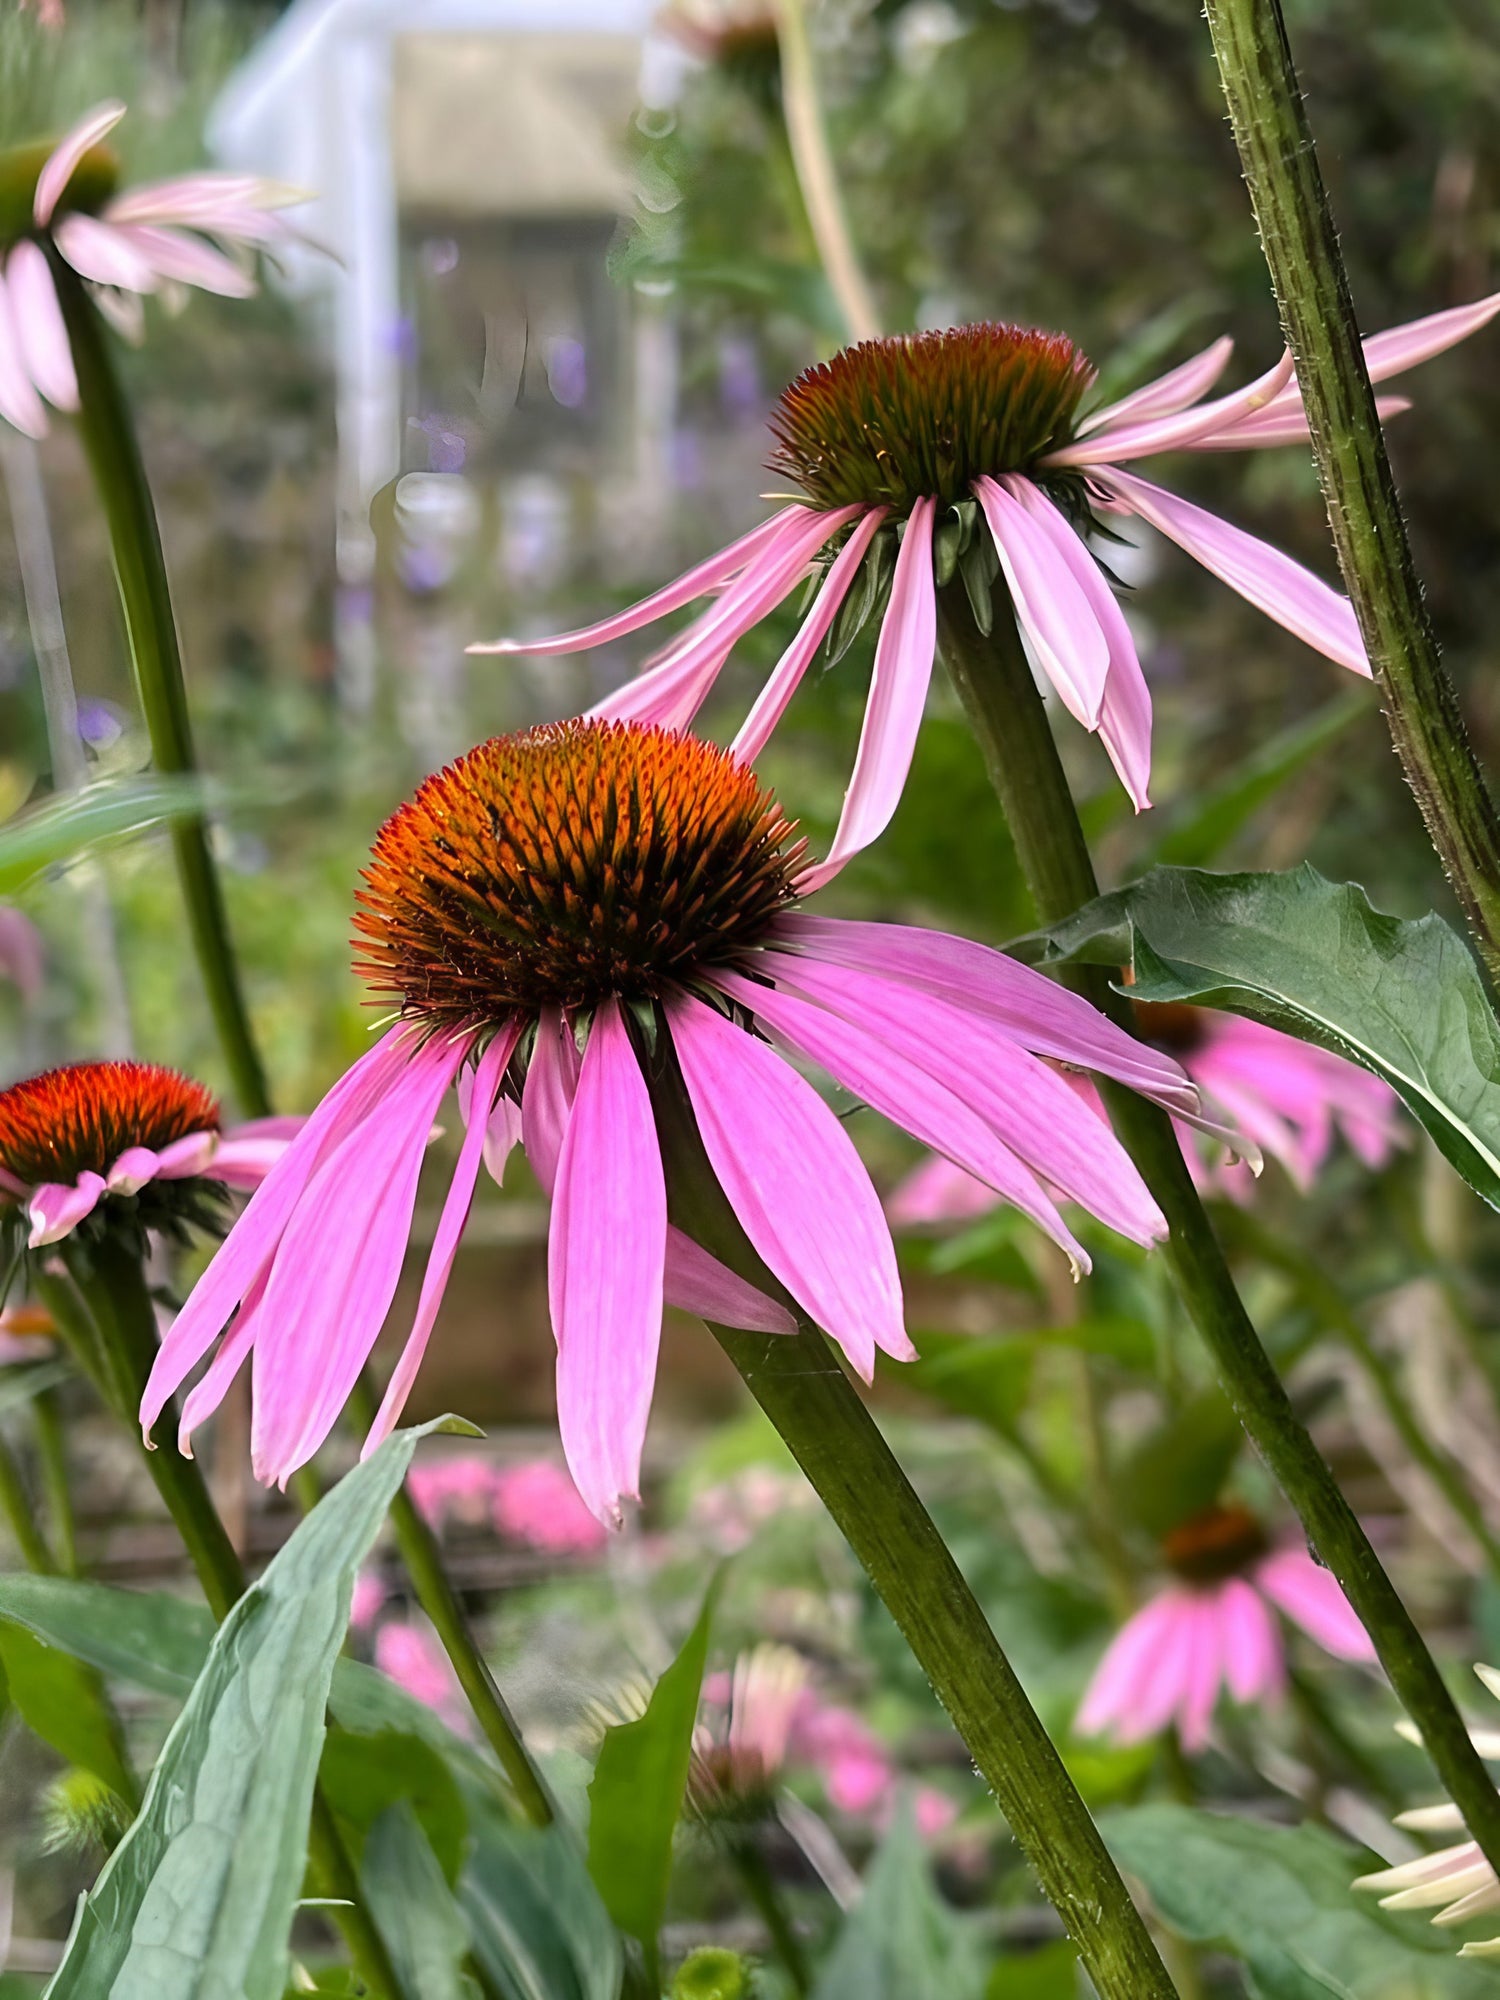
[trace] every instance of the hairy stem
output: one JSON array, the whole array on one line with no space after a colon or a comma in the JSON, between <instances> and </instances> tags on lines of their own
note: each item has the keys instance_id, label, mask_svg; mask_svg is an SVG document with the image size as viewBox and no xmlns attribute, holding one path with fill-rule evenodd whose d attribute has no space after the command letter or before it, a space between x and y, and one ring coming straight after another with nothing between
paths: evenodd
<instances>
[{"instance_id":1,"label":"hairy stem","mask_svg":"<svg viewBox=\"0 0 1500 2000\"><path fill-rule=\"evenodd\" d=\"M820 105L804 0L775 0L780 57L783 116L801 195L823 268L844 320L848 338L857 342L879 336L879 318L850 233Z\"/></svg>"},{"instance_id":2,"label":"hairy stem","mask_svg":"<svg viewBox=\"0 0 1500 2000\"><path fill-rule=\"evenodd\" d=\"M1101 2000L1172 2000L1176 1989L1077 1790L948 1548L822 1334L804 1320L795 1334L770 1335L710 1327L842 1531L924 1670L1072 1936ZM750 1283L795 1308L753 1250L712 1172L662 1036L652 1091L666 1165L669 1209L673 1222Z\"/></svg>"},{"instance_id":3,"label":"hairy stem","mask_svg":"<svg viewBox=\"0 0 1500 2000\"><path fill-rule=\"evenodd\" d=\"M1454 686L1442 663L1419 584L1361 344L1347 275L1278 0L1208 0L1205 8L1243 170L1307 414L1339 562L1383 696L1389 731L1433 842L1493 975L1500 972L1500 820L1466 732Z\"/></svg>"},{"instance_id":4,"label":"hairy stem","mask_svg":"<svg viewBox=\"0 0 1500 2000\"><path fill-rule=\"evenodd\" d=\"M1295 1411L1243 1305L1166 1113L1130 1091L1106 1082L1102 1090L1117 1132L1166 1218L1170 1232L1164 1254L1175 1284L1216 1365L1240 1421L1302 1521L1312 1547L1339 1581L1375 1646L1382 1665L1422 1737L1443 1782L1493 1867L1500 1863L1500 1799L1431 1656L1330 1470ZM939 599L939 644L984 752L1042 922L1058 922L1098 894L1092 863L1045 711L1007 604L997 593L992 634L980 634L960 583L946 587ZM1100 968L1074 968L1072 983L1104 1011L1130 1026L1128 1010Z\"/></svg>"},{"instance_id":5,"label":"hairy stem","mask_svg":"<svg viewBox=\"0 0 1500 2000\"><path fill-rule=\"evenodd\" d=\"M156 515L128 403L118 377L100 316L81 281L58 257L53 259L53 273L66 324L79 386L80 431L107 522L132 663L156 767L166 774L193 774L197 769L176 628ZM202 817L173 819L170 835L193 946L234 1090L246 1116L263 1117L272 1107L243 996L219 880Z\"/></svg>"}]
</instances>

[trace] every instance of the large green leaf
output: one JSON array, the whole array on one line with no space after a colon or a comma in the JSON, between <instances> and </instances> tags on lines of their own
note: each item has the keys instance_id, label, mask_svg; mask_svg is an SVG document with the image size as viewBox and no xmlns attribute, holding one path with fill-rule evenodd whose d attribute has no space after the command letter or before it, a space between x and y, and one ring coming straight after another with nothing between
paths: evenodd
<instances>
[{"instance_id":1,"label":"large green leaf","mask_svg":"<svg viewBox=\"0 0 1500 2000\"><path fill-rule=\"evenodd\" d=\"M1466 943L1436 914L1412 922L1377 913L1356 884L1332 884L1306 865L1282 874L1213 875L1179 868L1157 868L1130 888L1102 897L1047 934L1035 953L1043 962L1071 958L1134 967L1134 997L1149 1001L1201 1002L1230 1009L1356 1060L1391 1084L1454 1166L1492 1206L1500 1205L1500 1031Z\"/></svg>"},{"instance_id":2,"label":"large green leaf","mask_svg":"<svg viewBox=\"0 0 1500 2000\"><path fill-rule=\"evenodd\" d=\"M425 2000L479 2000L475 1985L462 1968L470 1946L469 1927L423 1829L410 1807L402 1801L387 1808L375 1821L366 1842L360 1872L366 1903L375 1916L404 1990Z\"/></svg>"},{"instance_id":3,"label":"large green leaf","mask_svg":"<svg viewBox=\"0 0 1500 2000\"><path fill-rule=\"evenodd\" d=\"M132 1805L140 1794L125 1761L124 1747L111 1711L102 1700L99 1686L87 1666L45 1643L24 1626L13 1622L0 1622L0 1668L8 1685L10 1701L28 1727L72 1763L90 1771Z\"/></svg>"},{"instance_id":4,"label":"large green leaf","mask_svg":"<svg viewBox=\"0 0 1500 2000\"><path fill-rule=\"evenodd\" d=\"M248 2000L281 2000L289 1965L287 1942L305 1868L309 1817L333 1671L347 1622L353 1582L421 1437L447 1426L447 1419L393 1436L321 1501L227 1617L155 1767L141 1812L79 1909L61 1967L46 1991L53 2000Z\"/></svg>"},{"instance_id":5,"label":"large green leaf","mask_svg":"<svg viewBox=\"0 0 1500 2000\"><path fill-rule=\"evenodd\" d=\"M0 827L0 895L11 895L38 872L104 841L126 838L204 812L205 787L198 777L151 775L100 781L69 795L57 797L27 810Z\"/></svg>"},{"instance_id":6,"label":"large green leaf","mask_svg":"<svg viewBox=\"0 0 1500 2000\"><path fill-rule=\"evenodd\" d=\"M979 2000L985 1991L985 1956L974 1925L945 1904L933 1886L929 1862L908 1811L901 1811L872 1863L861 1897L844 1924L814 1987L813 2000Z\"/></svg>"},{"instance_id":7,"label":"large green leaf","mask_svg":"<svg viewBox=\"0 0 1500 2000\"><path fill-rule=\"evenodd\" d=\"M664 1915L675 1829L684 1801L717 1583L710 1586L697 1621L673 1664L660 1677L644 1713L637 1720L611 1728L605 1735L589 1789L590 1811L588 1866L608 1913L621 1930L641 1942L650 1966L655 1964L658 1932Z\"/></svg>"},{"instance_id":8,"label":"large green leaf","mask_svg":"<svg viewBox=\"0 0 1500 2000\"><path fill-rule=\"evenodd\" d=\"M491 1812L477 1817L475 1846L460 1883L459 1900L473 1936L475 1956L504 2000L617 2000L623 1976L622 1944L585 1867L582 1851L570 1829L556 1824L544 1830L509 1824Z\"/></svg>"},{"instance_id":9,"label":"large green leaf","mask_svg":"<svg viewBox=\"0 0 1500 2000\"><path fill-rule=\"evenodd\" d=\"M457 1882L468 1839L468 1818L458 1782L439 1752L421 1737L391 1729L359 1735L337 1728L328 1734L320 1766L321 1787L357 1860L380 1823L398 1806L410 1813L447 1883Z\"/></svg>"},{"instance_id":10,"label":"large green leaf","mask_svg":"<svg viewBox=\"0 0 1500 2000\"><path fill-rule=\"evenodd\" d=\"M1457 1939L1420 1918L1381 1910L1373 1897L1353 1893L1350 1882L1370 1866L1367 1855L1318 1827L1288 1828L1164 1803L1110 1813L1101 1825L1120 1865L1145 1884L1155 1905L1172 1928L1194 1942L1218 1944L1243 1962L1253 2000L1487 2000L1494 2000L1494 1974L1456 1957Z\"/></svg>"}]
</instances>

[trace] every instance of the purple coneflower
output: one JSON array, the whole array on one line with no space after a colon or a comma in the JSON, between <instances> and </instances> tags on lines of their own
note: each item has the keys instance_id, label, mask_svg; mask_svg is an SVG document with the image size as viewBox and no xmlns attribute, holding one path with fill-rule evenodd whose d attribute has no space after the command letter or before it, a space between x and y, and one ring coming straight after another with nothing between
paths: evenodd
<instances>
[{"instance_id":1,"label":"purple coneflower","mask_svg":"<svg viewBox=\"0 0 1500 2000\"><path fill-rule=\"evenodd\" d=\"M732 1274L671 1223L649 1076L680 1082L712 1169L760 1259L867 1380L878 1351L909 1357L894 1251L878 1199L844 1126L784 1056L800 1056L1020 1206L1081 1265L1087 1261L1058 1209L1054 1189L1143 1245L1166 1233L1158 1209L1112 1134L1041 1057L1090 1067L1139 1089L1180 1116L1197 1116L1198 1093L1173 1058L1140 1046L1080 999L994 950L937 932L805 915L806 848L751 770L729 752L661 728L583 720L492 739L427 781L378 835L357 920L364 977L400 1002L400 1019L329 1093L215 1257L164 1343L141 1411L146 1428L239 1312L183 1413L184 1442L254 1350L253 1460L259 1478L284 1482L325 1438L379 1332L400 1275L429 1128L446 1092L460 1080L465 1136L436 1232L415 1320L369 1441L384 1437L402 1409L436 1316L486 1148L495 1168L518 1137L552 1202L548 1268L561 1434L568 1465L589 1508L609 1522L637 1489L665 1301L738 1326L789 1332L790 1314Z\"/></svg>"},{"instance_id":2,"label":"purple coneflower","mask_svg":"<svg viewBox=\"0 0 1500 2000\"><path fill-rule=\"evenodd\" d=\"M1227 1120L1246 1140L1281 1162L1299 1189L1307 1190L1327 1160L1338 1132L1367 1168L1381 1168L1402 1139L1397 1095L1382 1080L1344 1059L1278 1031L1240 1017L1186 1005L1137 1002L1136 1017L1142 1036L1175 1055L1202 1093L1204 1104ZM993 1193L942 1158L923 1161L895 1189L887 1206L893 1222L908 1226L968 1220L995 1206ZM1252 1177L1243 1164L1205 1161L1193 1132L1179 1127L1185 1154L1200 1185L1242 1200Z\"/></svg>"},{"instance_id":3,"label":"purple coneflower","mask_svg":"<svg viewBox=\"0 0 1500 2000\"><path fill-rule=\"evenodd\" d=\"M532 654L582 651L619 638L711 593L717 600L674 638L647 671L594 709L593 714L688 727L740 638L825 563L815 600L732 745L747 761L756 758L821 648L836 658L861 622L884 605L864 725L836 839L812 880L821 883L883 830L895 809L911 760L935 657L938 586L959 575L986 630L994 590L1003 588L1041 669L1071 714L1101 738L1136 809L1148 806L1152 704L1127 623L1089 543L1103 516L1138 515L1313 648L1361 675L1370 671L1351 605L1299 564L1223 520L1122 468L1163 451L1253 449L1306 439L1307 427L1289 356L1244 389L1204 402L1231 354L1229 338L1118 402L1084 415L1094 369L1069 339L1011 325L983 324L863 342L808 370L785 391L773 417L773 465L807 495L640 604L585 629L531 641L502 640L470 651ZM1377 335L1364 344L1371 376L1382 381L1459 342L1500 311L1500 295ZM1386 415L1407 406L1386 398Z\"/></svg>"},{"instance_id":4,"label":"purple coneflower","mask_svg":"<svg viewBox=\"0 0 1500 2000\"><path fill-rule=\"evenodd\" d=\"M268 1118L222 1132L218 1103L204 1087L170 1069L132 1061L96 1061L55 1069L0 1090L0 1225L16 1231L30 1250L53 1244L85 1225L107 1227L118 1205L128 1201L131 1219L148 1228L198 1218L205 1183L249 1191L260 1184L302 1124L297 1118Z\"/></svg>"},{"instance_id":5,"label":"purple coneflower","mask_svg":"<svg viewBox=\"0 0 1500 2000\"><path fill-rule=\"evenodd\" d=\"M248 175L201 172L119 190L115 156L103 143L127 109L113 100L94 108L57 143L20 147L0 156L0 193L8 225L0 273L0 415L26 434L39 438L48 431L44 403L69 412L79 405L74 366L50 260L58 259L94 288L100 301L130 331L137 330L140 298L184 285L232 297L250 296L256 285L243 253L274 247L293 233L274 211L305 199L299 192Z\"/></svg>"},{"instance_id":6,"label":"purple coneflower","mask_svg":"<svg viewBox=\"0 0 1500 2000\"><path fill-rule=\"evenodd\" d=\"M1375 1658L1373 1646L1335 1579L1302 1548L1272 1548L1259 1521L1247 1508L1233 1505L1213 1507L1175 1528L1162 1545L1164 1558L1179 1580L1157 1594L1125 1624L1108 1648L1085 1694L1074 1727L1082 1734L1108 1733L1121 1745L1142 1741L1174 1722L1182 1744L1190 1752L1204 1747L1222 1688L1241 1704L1275 1700L1285 1685L1285 1647L1275 1612L1284 1613L1336 1658L1367 1663Z\"/></svg>"}]
</instances>

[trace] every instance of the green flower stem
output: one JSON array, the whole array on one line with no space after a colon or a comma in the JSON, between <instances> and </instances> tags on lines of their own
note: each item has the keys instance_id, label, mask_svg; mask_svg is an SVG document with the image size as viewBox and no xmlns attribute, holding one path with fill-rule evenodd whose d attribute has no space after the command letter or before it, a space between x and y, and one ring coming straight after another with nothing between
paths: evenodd
<instances>
[{"instance_id":1,"label":"green flower stem","mask_svg":"<svg viewBox=\"0 0 1500 2000\"><path fill-rule=\"evenodd\" d=\"M767 1335L710 1327L844 1534L922 1666L1076 1944L1100 2000L1174 2000L1175 1991L1150 1936L1071 1778L950 1552L821 1332L804 1321L795 1334ZM785 1293L755 1254L708 1164L664 1036L659 1035L652 1091L665 1162L670 1218L730 1268L790 1307Z\"/></svg>"},{"instance_id":2,"label":"green flower stem","mask_svg":"<svg viewBox=\"0 0 1500 2000\"><path fill-rule=\"evenodd\" d=\"M743 1885L764 1924L776 1956L780 1961L796 2000L802 2000L812 1989L806 1958L769 1866L753 1832L731 1836L731 1852Z\"/></svg>"},{"instance_id":3,"label":"green flower stem","mask_svg":"<svg viewBox=\"0 0 1500 2000\"><path fill-rule=\"evenodd\" d=\"M1302 1521L1311 1545L1339 1581L1374 1644L1391 1684L1419 1729L1439 1775L1492 1866L1500 1867L1500 1799L1426 1646L1290 1400L1247 1315L1166 1113L1130 1091L1106 1082L1102 1088L1115 1128L1168 1221L1170 1233L1164 1254L1175 1284L1210 1353L1242 1424ZM980 634L960 583L939 593L939 644L987 760L1042 922L1058 922L1098 894L1092 863L1044 708L1007 603L997 592L993 632ZM1129 1011L1100 968L1082 967L1073 969L1074 987L1128 1027Z\"/></svg>"},{"instance_id":4,"label":"green flower stem","mask_svg":"<svg viewBox=\"0 0 1500 2000\"><path fill-rule=\"evenodd\" d=\"M38 1574L55 1575L58 1571L58 1565L38 1524L21 1469L8 1443L0 1436L0 1509L27 1570Z\"/></svg>"},{"instance_id":5,"label":"green flower stem","mask_svg":"<svg viewBox=\"0 0 1500 2000\"><path fill-rule=\"evenodd\" d=\"M483 1656L444 1566L437 1540L403 1484L391 1505L390 1516L400 1556L414 1587L418 1603L437 1632L474 1715L512 1785L521 1808L532 1824L543 1828L552 1822L555 1812L543 1782L527 1752L517 1726ZM361 1378L350 1398L349 1413L360 1430L368 1429L376 1410L368 1380Z\"/></svg>"},{"instance_id":6,"label":"green flower stem","mask_svg":"<svg viewBox=\"0 0 1500 2000\"><path fill-rule=\"evenodd\" d=\"M41 1485L51 1532L56 1542L59 1570L69 1577L78 1575L75 1519L69 1483L66 1446L61 1414L55 1391L47 1388L34 1399L31 1408L41 1476Z\"/></svg>"},{"instance_id":7,"label":"green flower stem","mask_svg":"<svg viewBox=\"0 0 1500 2000\"><path fill-rule=\"evenodd\" d=\"M109 1235L87 1250L70 1239L62 1248L74 1289L63 1287L56 1278L43 1280L49 1305L65 1331L85 1307L96 1329L92 1345L105 1364L101 1386L113 1410L138 1438L140 1399L157 1347L154 1311L139 1258L133 1249ZM157 1489L182 1537L216 1621L221 1622L247 1586L245 1571L218 1515L197 1462L181 1455L175 1446L176 1410L171 1404L163 1412L161 1427L174 1441L160 1449L141 1448ZM399 2000L404 1990L381 1934L363 1904L357 1874L320 1784L315 1790L309 1827L309 1858L321 1893L333 1901L329 1913L343 1934L356 1970L373 1993Z\"/></svg>"},{"instance_id":8,"label":"green flower stem","mask_svg":"<svg viewBox=\"0 0 1500 2000\"><path fill-rule=\"evenodd\" d=\"M858 342L878 337L880 330L878 315L850 233L818 95L815 67L804 0L775 0L780 60L783 116L799 189L823 268L843 318L849 340Z\"/></svg>"},{"instance_id":9,"label":"green flower stem","mask_svg":"<svg viewBox=\"0 0 1500 2000\"><path fill-rule=\"evenodd\" d=\"M79 384L81 435L107 521L131 657L156 768L168 774L191 774L197 769L174 616L156 516L131 415L98 312L79 278L56 256L51 261ZM220 886L202 817L173 819L170 835L196 957L236 1095L248 1117L266 1116L272 1106L244 1001Z\"/></svg>"},{"instance_id":10,"label":"green flower stem","mask_svg":"<svg viewBox=\"0 0 1500 2000\"><path fill-rule=\"evenodd\" d=\"M1492 973L1500 972L1500 820L1466 733L1458 701L1425 609L1363 354L1346 271L1278 0L1208 0L1205 8L1243 169L1289 346L1295 361L1339 562L1380 685L1392 739L1433 841Z\"/></svg>"}]
</instances>

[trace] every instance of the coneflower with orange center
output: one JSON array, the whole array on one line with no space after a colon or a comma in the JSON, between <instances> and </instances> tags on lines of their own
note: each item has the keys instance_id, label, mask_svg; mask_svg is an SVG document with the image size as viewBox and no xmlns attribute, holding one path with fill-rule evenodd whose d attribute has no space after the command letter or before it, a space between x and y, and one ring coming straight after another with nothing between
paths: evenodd
<instances>
[{"instance_id":1,"label":"coneflower with orange center","mask_svg":"<svg viewBox=\"0 0 1500 2000\"><path fill-rule=\"evenodd\" d=\"M381 1328L400 1274L431 1122L456 1083L465 1132L431 1249L416 1316L366 1449L396 1423L435 1320L483 1160L497 1178L518 1139L552 1201L548 1263L560 1427L569 1467L587 1505L607 1523L637 1488L665 1301L735 1326L790 1332L794 1318L670 1224L651 1078L676 1065L710 1165L765 1267L868 1380L877 1350L909 1357L894 1252L878 1199L844 1126L785 1056L802 1058L1014 1201L1082 1265L1088 1261L1056 1204L1066 1195L1139 1244L1165 1233L1160 1213L1119 1145L1048 1062L1083 1065L1134 1086L1182 1116L1197 1116L1197 1093L1174 1059L1141 1047L1085 1002L992 949L921 929L811 917L800 908L811 870L795 829L735 755L661 727L583 720L492 740L431 779L381 829L359 898L357 961L374 990L400 1000L399 1020L330 1092L226 1240L164 1342L141 1412L148 1432L169 1396L218 1342L212 1363L183 1406L184 1441L253 1354L256 1474L283 1483L325 1438Z\"/></svg>"},{"instance_id":2,"label":"coneflower with orange center","mask_svg":"<svg viewBox=\"0 0 1500 2000\"><path fill-rule=\"evenodd\" d=\"M1094 368L1067 337L1009 324L982 323L860 342L805 372L784 393L770 421L776 444L769 462L806 495L638 605L583 629L547 637L470 646L471 653L560 654L602 647L706 596L714 599L638 676L591 711L597 716L689 727L740 639L810 578L817 589L798 631L768 678L731 746L746 760L756 759L815 659L838 660L867 619L880 619L866 716L838 830L808 886L824 882L889 824L910 766L935 659L938 590L960 577L980 629L1013 612L1038 667L1071 715L1099 736L1137 810L1149 805L1151 700L1127 621L1092 547L1111 517L1137 516L1180 546L1227 585L1325 656L1366 677L1370 670L1351 604L1288 556L1124 467L1162 452L1254 449L1308 441L1307 425L1289 354L1245 388L1205 401L1232 353L1228 338L1119 401L1089 411ZM1378 334L1364 344L1371 379L1381 382L1463 340L1500 312L1500 294ZM1408 406L1390 397L1378 405L1385 416Z\"/></svg>"}]
</instances>

